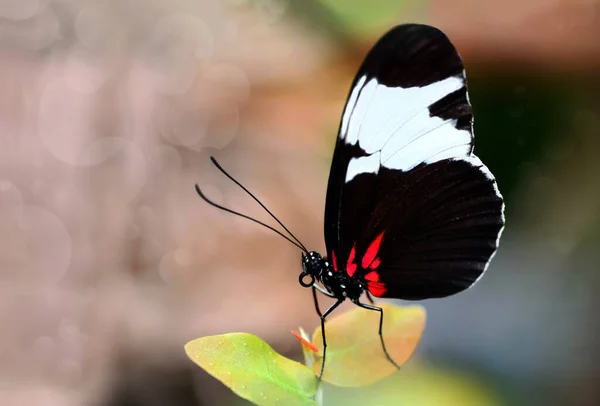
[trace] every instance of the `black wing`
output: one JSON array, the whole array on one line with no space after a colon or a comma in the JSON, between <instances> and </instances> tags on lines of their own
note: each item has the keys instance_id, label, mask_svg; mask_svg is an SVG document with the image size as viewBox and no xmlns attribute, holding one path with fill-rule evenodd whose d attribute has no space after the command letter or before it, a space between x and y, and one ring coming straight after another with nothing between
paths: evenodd
<instances>
[{"instance_id":1,"label":"black wing","mask_svg":"<svg viewBox=\"0 0 600 406\"><path fill-rule=\"evenodd\" d=\"M335 149L329 178L325 214L325 237L328 254L338 271L366 280L370 292L376 296L416 300L450 295L468 288L482 275L495 251L504 225L503 202L492 174L473 153L472 112L468 98L465 74L461 59L454 47L442 32L430 26L410 24L397 26L381 38L368 54L355 79L344 111Z\"/></svg>"}]
</instances>

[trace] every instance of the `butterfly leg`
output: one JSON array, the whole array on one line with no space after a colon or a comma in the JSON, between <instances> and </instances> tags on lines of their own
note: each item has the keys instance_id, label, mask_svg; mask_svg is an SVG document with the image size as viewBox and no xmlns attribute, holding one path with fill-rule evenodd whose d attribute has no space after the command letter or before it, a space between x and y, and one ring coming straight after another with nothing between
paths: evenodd
<instances>
[{"instance_id":1,"label":"butterfly leg","mask_svg":"<svg viewBox=\"0 0 600 406\"><path fill-rule=\"evenodd\" d=\"M322 313L320 309L318 300L317 295L317 290L313 284L312 291L312 293L315 307L316 311L320 318L321 316L322 318Z\"/></svg>"},{"instance_id":2,"label":"butterfly leg","mask_svg":"<svg viewBox=\"0 0 600 406\"><path fill-rule=\"evenodd\" d=\"M317 284L313 284L312 289L313 298L315 306L316 311L320 318L321 316L322 318L322 313L320 310L316 291L318 290L319 291L326 296L331 298L335 298L335 296L324 288Z\"/></svg>"},{"instance_id":3,"label":"butterfly leg","mask_svg":"<svg viewBox=\"0 0 600 406\"><path fill-rule=\"evenodd\" d=\"M369 292L365 290L366 296L371 305L374 305L375 303L373 298Z\"/></svg>"},{"instance_id":4,"label":"butterfly leg","mask_svg":"<svg viewBox=\"0 0 600 406\"><path fill-rule=\"evenodd\" d=\"M385 344L383 337L382 331L383 327L383 317L384 313L382 308L377 306L361 303L357 301L356 304L360 307L370 310L376 311L380 313L379 328L379 334L381 345L386 357L396 368L400 369L400 366L392 359L387 350Z\"/></svg>"},{"instance_id":5,"label":"butterfly leg","mask_svg":"<svg viewBox=\"0 0 600 406\"><path fill-rule=\"evenodd\" d=\"M327 345L326 341L325 328L325 320L328 315L344 301L344 299L338 299L334 304L329 307L321 317L321 328L322 332L323 350L323 354L321 367L320 372L318 378L320 382L323 375L326 357Z\"/></svg>"},{"instance_id":6,"label":"butterfly leg","mask_svg":"<svg viewBox=\"0 0 600 406\"><path fill-rule=\"evenodd\" d=\"M320 291L320 292L328 297L332 298L336 298L336 296L328 291L328 290L316 283L314 284L313 285L313 289L316 289Z\"/></svg>"}]
</instances>

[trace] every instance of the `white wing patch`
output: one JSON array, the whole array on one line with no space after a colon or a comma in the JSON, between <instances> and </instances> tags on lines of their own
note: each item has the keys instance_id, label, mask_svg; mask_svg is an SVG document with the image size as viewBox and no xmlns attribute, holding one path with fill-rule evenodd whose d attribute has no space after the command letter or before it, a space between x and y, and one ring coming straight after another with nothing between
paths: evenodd
<instances>
[{"instance_id":1,"label":"white wing patch","mask_svg":"<svg viewBox=\"0 0 600 406\"><path fill-rule=\"evenodd\" d=\"M353 90L347 103L345 109L342 119L342 126L341 130L342 134L346 133L348 129L349 120L357 100L359 94L367 77L363 76L357 83Z\"/></svg>"},{"instance_id":2,"label":"white wing patch","mask_svg":"<svg viewBox=\"0 0 600 406\"><path fill-rule=\"evenodd\" d=\"M379 104L380 102L375 97L377 92L378 84L376 80L372 79L361 89L358 95L357 101L350 113L348 129L347 133L344 136L348 144L355 144L359 141L359 137L366 117L368 119L367 114L374 104ZM362 77L359 83L364 81Z\"/></svg>"},{"instance_id":3,"label":"white wing patch","mask_svg":"<svg viewBox=\"0 0 600 406\"><path fill-rule=\"evenodd\" d=\"M346 175L345 181L346 183L353 179L356 175L363 173L372 173L377 174L381 165L380 158L380 152L375 153L367 156L356 158L352 158L349 163Z\"/></svg>"},{"instance_id":4,"label":"white wing patch","mask_svg":"<svg viewBox=\"0 0 600 406\"><path fill-rule=\"evenodd\" d=\"M374 78L366 82L366 76L362 76L352 91L343 115L340 137L348 144L358 144L370 157L355 158L351 161L346 174L346 183L361 173L378 173L379 167L374 167L376 161L387 168L407 171L424 162L431 163L450 158L468 157L471 150L471 135L469 131L456 129L456 120L445 120L439 117L430 115L428 107L439 100L465 86L465 77L450 77L423 87L400 88L382 85ZM377 155L377 160L370 158Z\"/></svg>"}]
</instances>

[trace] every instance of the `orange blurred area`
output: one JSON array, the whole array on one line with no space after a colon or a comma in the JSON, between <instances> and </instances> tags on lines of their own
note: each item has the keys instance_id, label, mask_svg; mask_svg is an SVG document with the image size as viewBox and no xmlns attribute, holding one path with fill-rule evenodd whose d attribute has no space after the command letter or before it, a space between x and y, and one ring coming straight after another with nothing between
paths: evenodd
<instances>
[{"instance_id":1,"label":"orange blurred area","mask_svg":"<svg viewBox=\"0 0 600 406\"><path fill-rule=\"evenodd\" d=\"M337 129L351 81L368 48L388 28L399 22L425 22L443 29L461 52L467 68L475 115L476 151L496 175L507 202L507 227L499 251L486 276L473 289L450 299L426 301L428 324L415 359L431 369L417 369L411 405L444 405L444 399L429 397L438 381L459 405L463 399L489 399L466 404L595 406L600 403L599 376L600 338L597 318L600 260L600 2L596 0L452 1L238 0L127 0L0 0L0 405L44 406L67 405L234 405L245 404L184 357L183 344L197 337L236 331L258 334L282 354L300 360L303 350L288 330L302 326L311 331L318 323L310 292L299 285L300 251L272 232L206 205L193 190L197 182L213 200L274 225L266 213L209 163L211 154L281 219L308 248L324 252L323 213L328 172ZM366 395L333 391L332 404L364 404Z\"/></svg>"},{"instance_id":2,"label":"orange blurred area","mask_svg":"<svg viewBox=\"0 0 600 406\"><path fill-rule=\"evenodd\" d=\"M471 54L491 62L509 59L532 65L538 68L555 69L559 68L588 70L597 68L600 63L600 47L597 40L600 35L599 4L597 0L535 0L521 1L517 0L497 1L457 0L451 1L433 0L430 9L430 22L446 31L459 44L464 44L464 56Z\"/></svg>"}]
</instances>

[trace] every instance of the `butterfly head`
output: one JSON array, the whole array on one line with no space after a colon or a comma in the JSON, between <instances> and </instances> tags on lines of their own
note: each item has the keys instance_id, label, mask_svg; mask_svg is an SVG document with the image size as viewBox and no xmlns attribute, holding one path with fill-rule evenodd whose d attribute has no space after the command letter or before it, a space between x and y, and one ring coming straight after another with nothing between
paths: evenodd
<instances>
[{"instance_id":1,"label":"butterfly head","mask_svg":"<svg viewBox=\"0 0 600 406\"><path fill-rule=\"evenodd\" d=\"M300 284L304 287L312 287L316 280L320 280L323 273L327 266L327 262L318 252L312 251L306 254L302 254L302 271L299 277Z\"/></svg>"}]
</instances>

